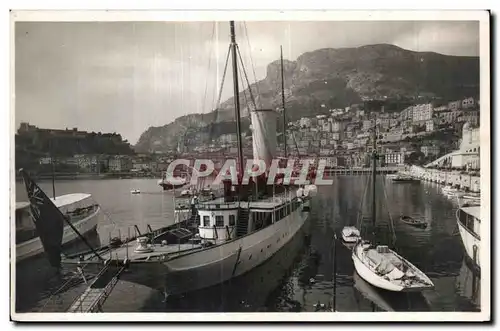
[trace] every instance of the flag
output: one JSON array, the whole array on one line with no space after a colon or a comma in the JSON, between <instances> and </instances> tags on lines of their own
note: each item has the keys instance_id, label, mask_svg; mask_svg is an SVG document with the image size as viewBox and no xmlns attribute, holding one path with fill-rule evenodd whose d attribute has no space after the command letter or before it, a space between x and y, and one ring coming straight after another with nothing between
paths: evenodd
<instances>
[{"instance_id":1,"label":"flag","mask_svg":"<svg viewBox=\"0 0 500 331\"><path fill-rule=\"evenodd\" d=\"M61 264L62 240L65 217L34 181L30 178L26 171L19 169L24 181L30 204L30 208L33 220L35 224L37 232L42 243L45 252L51 265L54 267L59 268Z\"/></svg>"}]
</instances>

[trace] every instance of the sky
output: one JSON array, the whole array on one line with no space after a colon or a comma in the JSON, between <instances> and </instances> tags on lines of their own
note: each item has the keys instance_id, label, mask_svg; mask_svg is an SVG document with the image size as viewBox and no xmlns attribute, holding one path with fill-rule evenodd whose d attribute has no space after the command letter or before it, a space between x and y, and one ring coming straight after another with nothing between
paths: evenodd
<instances>
[{"instance_id":1,"label":"sky","mask_svg":"<svg viewBox=\"0 0 500 331\"><path fill-rule=\"evenodd\" d=\"M187 113L205 113L215 108L229 45L229 22L15 22L15 125L25 122L44 128L77 128L81 130L119 133L134 145L142 133L151 126L162 126ZM449 55L479 56L479 23L472 21L321 21L272 21L266 22L236 22L236 36L242 59L251 83L264 78L268 63L279 59L282 44L284 59L295 60L303 53L322 48L356 47L369 44L387 43L415 51L431 51ZM230 62L222 94L222 102L233 95Z\"/></svg>"}]
</instances>

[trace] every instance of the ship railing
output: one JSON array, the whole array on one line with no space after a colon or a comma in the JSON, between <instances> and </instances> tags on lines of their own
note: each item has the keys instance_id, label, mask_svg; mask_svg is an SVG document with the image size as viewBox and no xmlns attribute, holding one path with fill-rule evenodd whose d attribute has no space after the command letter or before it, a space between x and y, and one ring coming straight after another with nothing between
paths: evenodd
<instances>
[{"instance_id":1,"label":"ship railing","mask_svg":"<svg viewBox=\"0 0 500 331\"><path fill-rule=\"evenodd\" d=\"M232 202L207 202L200 204L196 204L196 209L200 210L209 210L228 209L232 209L239 208L240 206L240 201L236 201Z\"/></svg>"}]
</instances>

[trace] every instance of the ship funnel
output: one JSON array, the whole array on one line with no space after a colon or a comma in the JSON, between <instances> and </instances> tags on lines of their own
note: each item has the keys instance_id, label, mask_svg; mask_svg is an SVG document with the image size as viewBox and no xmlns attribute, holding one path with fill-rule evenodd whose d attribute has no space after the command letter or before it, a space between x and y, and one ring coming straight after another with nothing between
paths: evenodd
<instances>
[{"instance_id":1,"label":"ship funnel","mask_svg":"<svg viewBox=\"0 0 500 331\"><path fill-rule=\"evenodd\" d=\"M253 156L254 160L263 160L268 168L276 154L277 139L276 126L277 115L275 111L271 109L259 109L251 111L252 138L253 142Z\"/></svg>"}]
</instances>

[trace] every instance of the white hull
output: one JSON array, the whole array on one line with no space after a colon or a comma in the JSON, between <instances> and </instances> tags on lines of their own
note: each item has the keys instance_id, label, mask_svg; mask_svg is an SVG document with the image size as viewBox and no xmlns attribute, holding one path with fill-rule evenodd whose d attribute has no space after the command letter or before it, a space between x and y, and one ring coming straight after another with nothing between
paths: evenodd
<instances>
[{"instance_id":1,"label":"white hull","mask_svg":"<svg viewBox=\"0 0 500 331\"><path fill-rule=\"evenodd\" d=\"M26 259L40 254L44 251L42 243L39 237L37 237L30 240L20 243L16 245L16 263ZM83 219L73 223L74 226L82 235L89 232L93 230L97 227L101 207L97 207L97 209L94 213ZM69 243L78 238L78 236L69 226L65 226L63 232L63 244Z\"/></svg>"},{"instance_id":2,"label":"white hull","mask_svg":"<svg viewBox=\"0 0 500 331\"><path fill-rule=\"evenodd\" d=\"M355 269L359 275L359 276L372 285L385 290L395 292L417 292L426 289L430 289L434 286L428 277L411 263L391 250L390 252L401 261L407 265L409 269L428 285L425 285L421 282L417 282L421 286L410 283L406 284L406 281L395 280L391 281L385 276L379 275L361 260L358 254L362 254L363 247L361 247L362 243L355 245L353 250L352 257L354 263Z\"/></svg>"},{"instance_id":3,"label":"white hull","mask_svg":"<svg viewBox=\"0 0 500 331\"><path fill-rule=\"evenodd\" d=\"M384 289L389 291L400 292L404 290L404 286L398 286L391 282L377 275L373 272L353 253L352 258L354 263L355 269L359 276L372 285L379 288Z\"/></svg>"},{"instance_id":4,"label":"white hull","mask_svg":"<svg viewBox=\"0 0 500 331\"><path fill-rule=\"evenodd\" d=\"M309 216L309 212L302 212L302 208L299 208L288 216L273 224L263 229L246 236L228 242L224 244L181 256L164 263L166 276L165 290L169 294L179 294L206 288L223 282L246 273L269 259L294 237L301 228Z\"/></svg>"},{"instance_id":5,"label":"white hull","mask_svg":"<svg viewBox=\"0 0 500 331\"><path fill-rule=\"evenodd\" d=\"M361 237L350 236L346 236L343 234L342 233L342 237L344 241L344 242L349 243L356 243L360 238Z\"/></svg>"},{"instance_id":6,"label":"white hull","mask_svg":"<svg viewBox=\"0 0 500 331\"><path fill-rule=\"evenodd\" d=\"M347 243L355 243L359 240L361 239L359 230L356 228L351 226L347 226L343 228L341 233L343 241Z\"/></svg>"},{"instance_id":7,"label":"white hull","mask_svg":"<svg viewBox=\"0 0 500 331\"><path fill-rule=\"evenodd\" d=\"M466 252L469 258L478 266L480 266L480 240L475 237L469 230L464 227L460 221L457 221L458 226L461 238ZM475 251L476 249L476 253L474 253Z\"/></svg>"}]
</instances>

